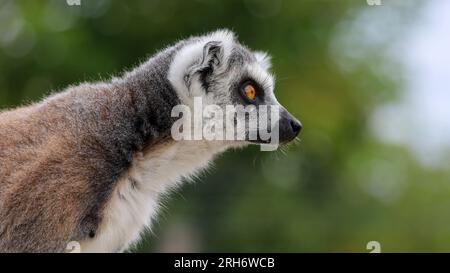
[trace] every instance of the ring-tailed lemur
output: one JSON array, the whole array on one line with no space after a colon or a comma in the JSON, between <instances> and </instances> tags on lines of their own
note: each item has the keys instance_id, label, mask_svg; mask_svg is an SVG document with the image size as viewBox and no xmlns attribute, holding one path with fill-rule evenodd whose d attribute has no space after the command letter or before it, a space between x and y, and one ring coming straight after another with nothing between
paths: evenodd
<instances>
[{"instance_id":1,"label":"ring-tailed lemur","mask_svg":"<svg viewBox=\"0 0 450 273\"><path fill-rule=\"evenodd\" d=\"M265 53L251 51L239 43L231 31L221 30L206 35L185 39L161 51L135 69L107 82L83 84L71 87L36 104L0 113L0 252L63 252L68 243L74 241L80 242L81 250L87 252L105 252L122 251L138 239L142 230L149 225L158 208L158 200L164 192L178 183L181 178L194 174L207 166L213 156L231 147L244 146L249 143L248 139L232 141L185 140L176 142L171 136L171 128L175 120L170 113L177 104L192 107L194 97L202 97L205 102L220 105L242 105L246 104L279 105L273 93L274 81L269 71L270 61ZM301 128L301 123L281 107L279 122L279 142L288 142L297 136Z\"/></svg>"}]
</instances>

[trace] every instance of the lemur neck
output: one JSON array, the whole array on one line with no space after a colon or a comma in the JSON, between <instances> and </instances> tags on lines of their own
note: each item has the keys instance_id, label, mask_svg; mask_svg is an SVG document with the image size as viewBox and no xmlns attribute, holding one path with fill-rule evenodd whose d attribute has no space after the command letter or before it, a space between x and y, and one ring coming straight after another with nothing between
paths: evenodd
<instances>
[{"instance_id":1,"label":"lemur neck","mask_svg":"<svg viewBox=\"0 0 450 273\"><path fill-rule=\"evenodd\" d=\"M167 74L175 52L176 48L171 48L160 53L129 73L125 74L122 79L126 90L130 92L131 104L135 113L134 118L136 133L141 135L145 145L163 138L169 137L171 127L174 121L171 117L172 108L179 103L179 99L175 91L167 78Z\"/></svg>"}]
</instances>

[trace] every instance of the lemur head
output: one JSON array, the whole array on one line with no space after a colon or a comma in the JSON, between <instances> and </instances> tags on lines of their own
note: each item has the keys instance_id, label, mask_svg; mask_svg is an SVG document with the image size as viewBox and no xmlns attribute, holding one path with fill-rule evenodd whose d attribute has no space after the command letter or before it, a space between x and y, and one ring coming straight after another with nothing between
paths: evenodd
<instances>
[{"instance_id":1,"label":"lemur head","mask_svg":"<svg viewBox=\"0 0 450 273\"><path fill-rule=\"evenodd\" d=\"M182 103L188 106L194 112L195 101L201 98L202 109L213 105L223 110L224 121L234 105L234 110L244 108L244 115L232 115L235 132L235 136L240 132L244 132L244 139L238 139L233 143L270 143L275 144L288 142L294 139L299 133L301 129L301 123L279 104L274 94L274 77L270 71L271 66L270 57L265 53L257 51L252 51L238 42L234 34L227 30L220 30L215 32L183 41L170 66L168 77ZM268 138L261 137L260 129L262 122L268 127L267 133L277 133L277 139L273 140L273 134ZM228 132L224 132L221 136L225 137ZM266 108L266 114L261 113ZM208 116L207 110L203 115ZM277 125L275 130L273 124Z\"/></svg>"}]
</instances>

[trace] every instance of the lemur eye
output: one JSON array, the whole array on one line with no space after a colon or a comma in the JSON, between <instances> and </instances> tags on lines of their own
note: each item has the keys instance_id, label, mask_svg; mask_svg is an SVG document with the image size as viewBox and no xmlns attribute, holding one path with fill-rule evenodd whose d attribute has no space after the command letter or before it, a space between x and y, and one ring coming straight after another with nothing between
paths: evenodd
<instances>
[{"instance_id":1,"label":"lemur eye","mask_svg":"<svg viewBox=\"0 0 450 273\"><path fill-rule=\"evenodd\" d=\"M252 102L255 100L256 96L256 91L253 85L249 83L247 83L244 87L243 92L244 90L244 94L249 101Z\"/></svg>"}]
</instances>

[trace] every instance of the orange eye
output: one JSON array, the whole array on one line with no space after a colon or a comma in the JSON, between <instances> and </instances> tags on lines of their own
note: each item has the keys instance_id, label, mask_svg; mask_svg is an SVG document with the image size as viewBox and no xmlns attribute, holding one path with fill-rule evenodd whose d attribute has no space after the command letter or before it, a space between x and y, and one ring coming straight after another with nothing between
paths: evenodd
<instances>
[{"instance_id":1,"label":"orange eye","mask_svg":"<svg viewBox=\"0 0 450 273\"><path fill-rule=\"evenodd\" d=\"M248 100L253 101L255 99L256 95L256 91L254 87L250 84L247 84L244 88L244 92L246 97L247 97Z\"/></svg>"}]
</instances>

